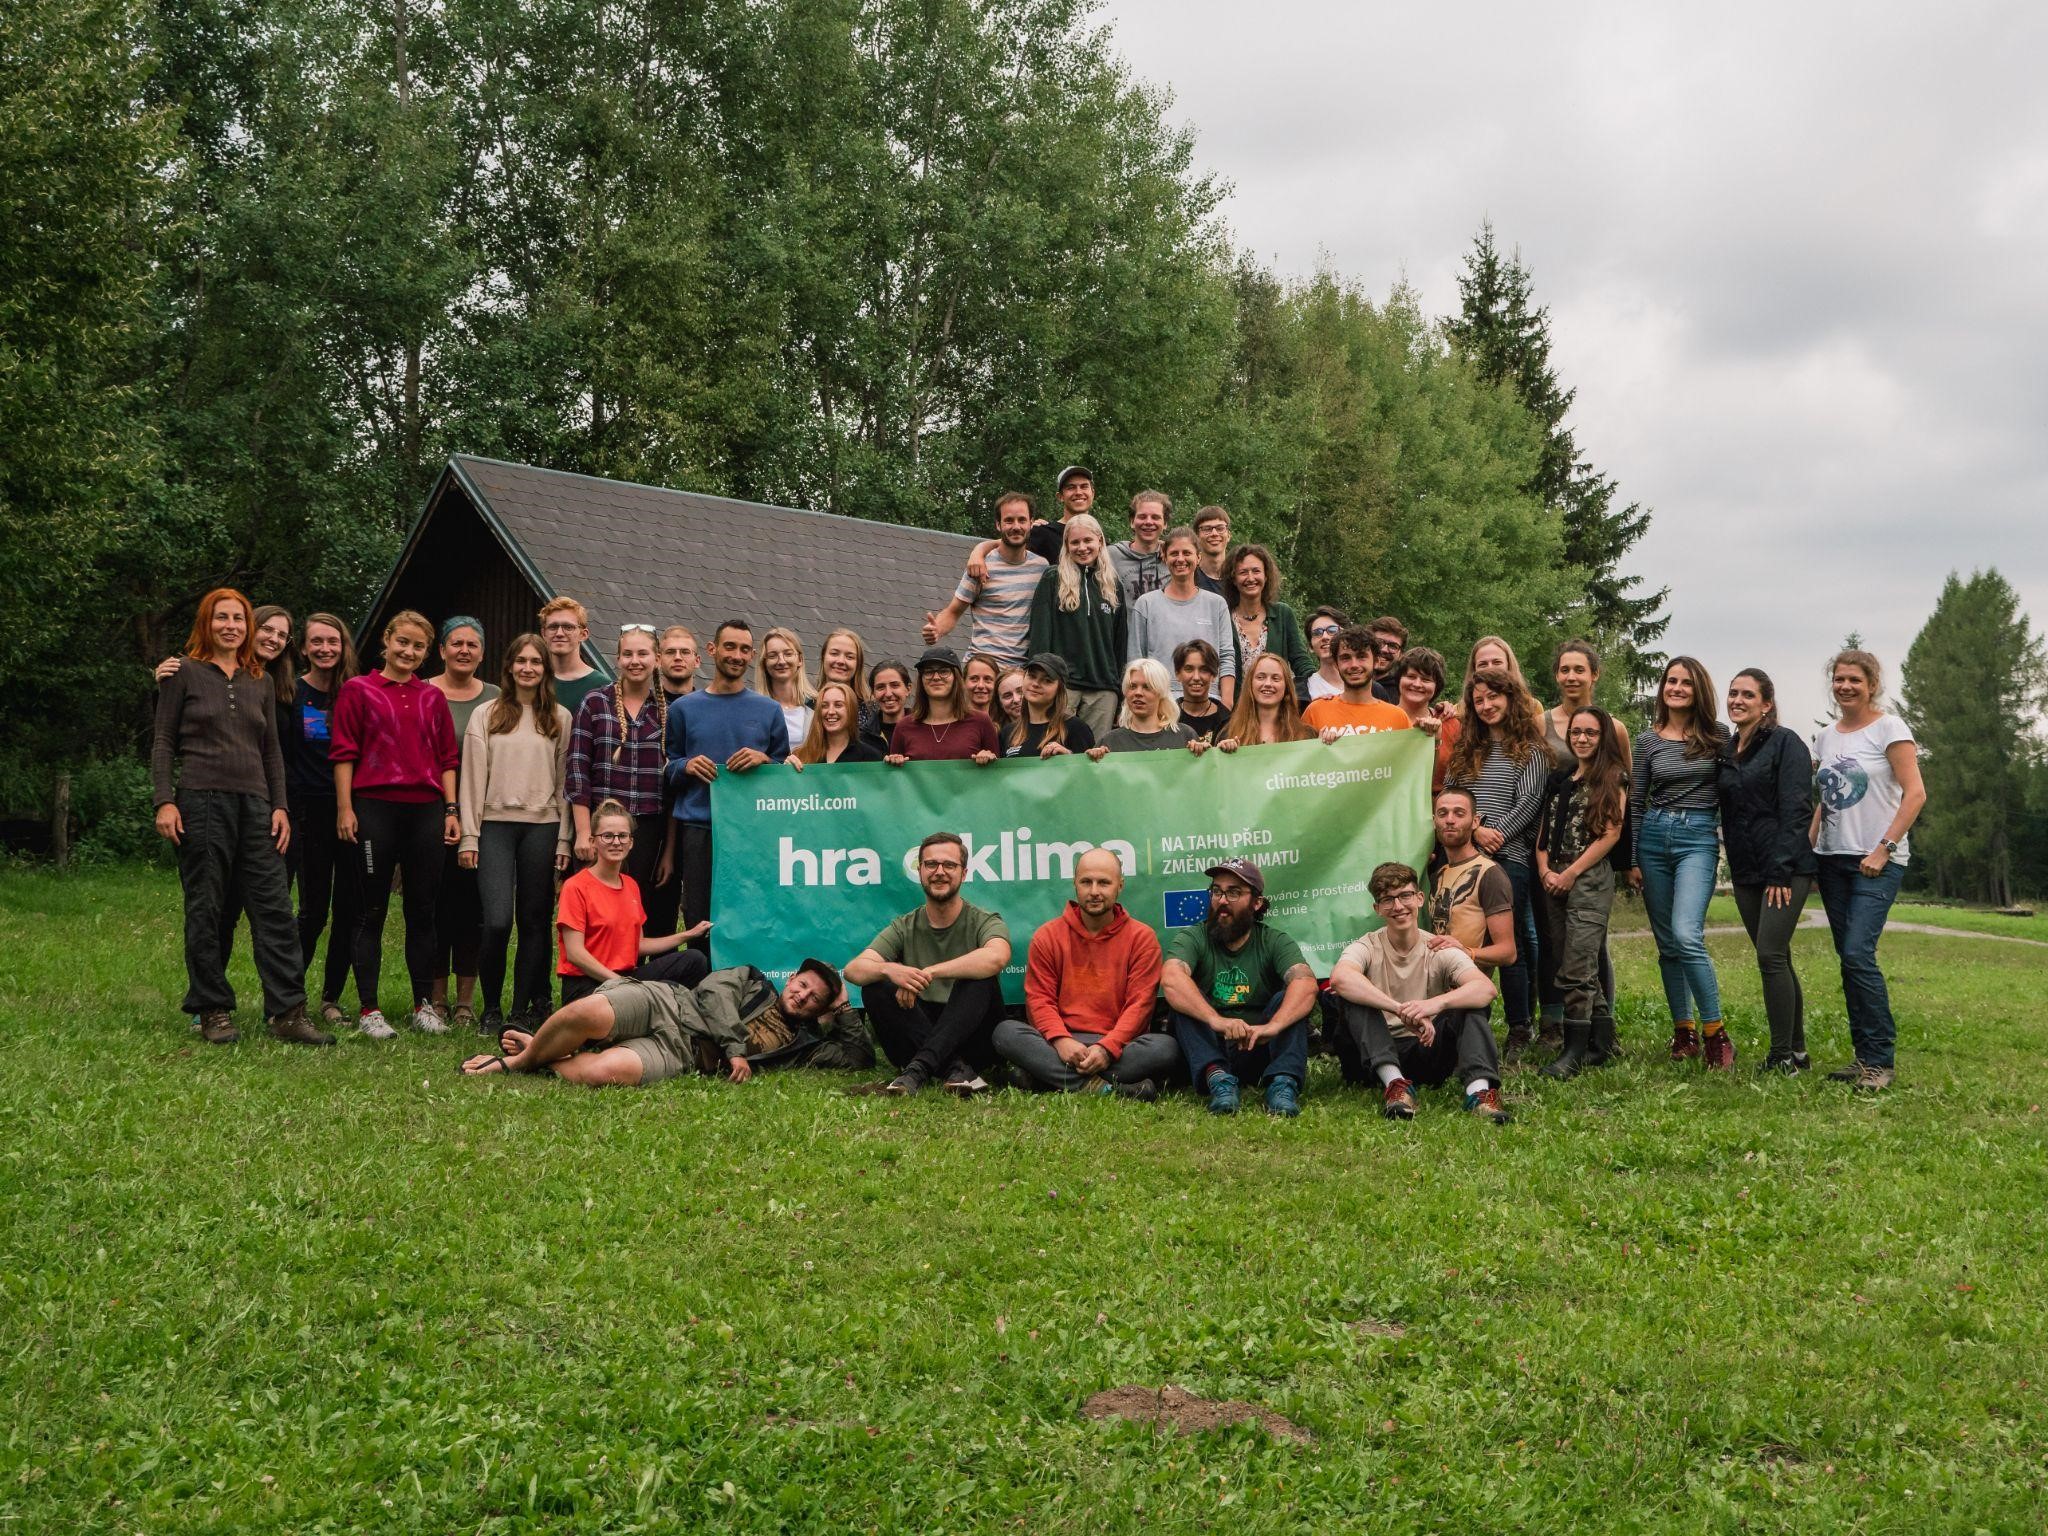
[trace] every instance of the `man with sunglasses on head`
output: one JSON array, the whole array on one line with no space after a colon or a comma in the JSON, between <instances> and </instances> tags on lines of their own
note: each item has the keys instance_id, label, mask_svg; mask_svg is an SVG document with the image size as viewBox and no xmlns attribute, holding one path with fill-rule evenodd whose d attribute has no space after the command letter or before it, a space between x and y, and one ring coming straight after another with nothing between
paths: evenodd
<instances>
[{"instance_id":1,"label":"man with sunglasses on head","mask_svg":"<svg viewBox=\"0 0 2048 1536\"><path fill-rule=\"evenodd\" d=\"M843 968L847 984L861 988L861 1001L880 1045L899 1075L867 1091L911 1095L940 1078L948 1090L966 1095L989 1087L984 1073L995 1066L994 1031L1003 1007L999 976L1012 958L1009 932L1001 914L974 906L960 897L968 857L963 839L950 832L934 832L921 841L915 856L916 871L925 899L920 907L896 919Z\"/></svg>"},{"instance_id":2,"label":"man with sunglasses on head","mask_svg":"<svg viewBox=\"0 0 2048 1536\"><path fill-rule=\"evenodd\" d=\"M1489 1017L1495 987L1461 946L1433 943L1417 922L1424 901L1414 869L1390 861L1375 868L1367 885L1384 926L1347 945L1330 976L1330 989L1342 1002L1342 1024L1382 1086L1384 1116L1409 1121L1416 1115L1413 1085L1462 1084L1469 1114L1502 1125L1510 1118L1500 1099L1501 1071Z\"/></svg>"},{"instance_id":3,"label":"man with sunglasses on head","mask_svg":"<svg viewBox=\"0 0 2048 1536\"><path fill-rule=\"evenodd\" d=\"M766 763L783 763L791 751L784 711L775 701L745 686L755 647L750 624L731 618L719 626L712 640L713 676L706 686L670 703L666 719L666 781L675 794L673 817L677 824L676 863L682 883L683 923L689 928L708 918L713 864L710 787L722 771L745 773ZM708 937L692 941L692 947L709 954Z\"/></svg>"},{"instance_id":4,"label":"man with sunglasses on head","mask_svg":"<svg viewBox=\"0 0 2048 1536\"><path fill-rule=\"evenodd\" d=\"M1176 930L1166 953L1161 981L1173 1032L1179 1042L1196 1090L1207 1095L1210 1113L1231 1114L1238 1110L1241 1080L1248 1077L1263 1082L1267 1112L1284 1118L1299 1115L1299 1095L1306 1071L1310 1012L1318 999L1315 977L1296 941L1265 921L1267 905L1262 871L1248 859L1234 859L1209 867L1209 913L1203 925Z\"/></svg>"}]
</instances>

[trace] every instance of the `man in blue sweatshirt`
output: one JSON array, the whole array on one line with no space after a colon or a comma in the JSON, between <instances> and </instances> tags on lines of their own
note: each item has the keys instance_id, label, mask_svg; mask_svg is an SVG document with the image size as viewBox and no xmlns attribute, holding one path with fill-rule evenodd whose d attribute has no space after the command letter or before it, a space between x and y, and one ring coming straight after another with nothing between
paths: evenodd
<instances>
[{"instance_id":1,"label":"man in blue sweatshirt","mask_svg":"<svg viewBox=\"0 0 2048 1536\"><path fill-rule=\"evenodd\" d=\"M765 763L785 761L791 749L782 708L773 700L748 688L745 681L755 653L751 626L735 618L719 625L711 644L714 676L707 686L674 701L668 707L666 780L673 793L685 927L710 917L713 848L709 788L722 769L743 774ZM709 956L709 937L692 942Z\"/></svg>"}]
</instances>

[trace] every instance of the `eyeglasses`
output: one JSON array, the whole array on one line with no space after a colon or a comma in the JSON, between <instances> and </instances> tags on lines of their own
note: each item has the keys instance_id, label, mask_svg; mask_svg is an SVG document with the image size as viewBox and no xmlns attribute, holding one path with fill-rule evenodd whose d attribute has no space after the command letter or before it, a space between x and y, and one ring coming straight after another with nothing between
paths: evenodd
<instances>
[{"instance_id":1,"label":"eyeglasses","mask_svg":"<svg viewBox=\"0 0 2048 1536\"><path fill-rule=\"evenodd\" d=\"M575 620L549 622L543 626L545 632L552 633L573 633L582 628Z\"/></svg>"},{"instance_id":2,"label":"eyeglasses","mask_svg":"<svg viewBox=\"0 0 2048 1536\"><path fill-rule=\"evenodd\" d=\"M1398 654L1402 648L1402 644L1399 640L1384 639L1373 642L1375 651L1385 654Z\"/></svg>"},{"instance_id":3,"label":"eyeglasses","mask_svg":"<svg viewBox=\"0 0 2048 1536\"><path fill-rule=\"evenodd\" d=\"M1597 739L1602 733L1599 728L1578 728L1574 727L1567 732L1568 737L1575 738Z\"/></svg>"},{"instance_id":4,"label":"eyeglasses","mask_svg":"<svg viewBox=\"0 0 2048 1536\"><path fill-rule=\"evenodd\" d=\"M621 624L618 629L621 636L635 632L644 633L652 636L658 633L652 624L634 622Z\"/></svg>"},{"instance_id":5,"label":"eyeglasses","mask_svg":"<svg viewBox=\"0 0 2048 1536\"><path fill-rule=\"evenodd\" d=\"M596 840L606 842L631 842L633 835L632 831L626 832L600 832L593 834Z\"/></svg>"},{"instance_id":6,"label":"eyeglasses","mask_svg":"<svg viewBox=\"0 0 2048 1536\"><path fill-rule=\"evenodd\" d=\"M1319 639L1326 639L1334 636L1339 632L1338 627L1333 625L1326 625L1312 628L1309 633L1312 640Z\"/></svg>"},{"instance_id":7,"label":"eyeglasses","mask_svg":"<svg viewBox=\"0 0 2048 1536\"><path fill-rule=\"evenodd\" d=\"M961 861L926 859L920 862L922 868L929 871L956 871L965 867Z\"/></svg>"},{"instance_id":8,"label":"eyeglasses","mask_svg":"<svg viewBox=\"0 0 2048 1536\"><path fill-rule=\"evenodd\" d=\"M1424 899L1419 891L1412 889L1395 892L1379 900L1378 905L1388 907L1397 907L1409 905L1420 905Z\"/></svg>"}]
</instances>

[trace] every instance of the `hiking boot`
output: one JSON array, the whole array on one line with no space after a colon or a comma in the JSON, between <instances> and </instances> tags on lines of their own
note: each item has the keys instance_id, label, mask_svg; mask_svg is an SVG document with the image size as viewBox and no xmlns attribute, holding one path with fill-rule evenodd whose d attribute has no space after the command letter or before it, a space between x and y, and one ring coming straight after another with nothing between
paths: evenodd
<instances>
[{"instance_id":1,"label":"hiking boot","mask_svg":"<svg viewBox=\"0 0 2048 1536\"><path fill-rule=\"evenodd\" d=\"M1397 1078L1383 1085L1383 1117L1391 1120L1412 1121L1416 1114L1416 1104L1410 1083L1404 1078Z\"/></svg>"},{"instance_id":2,"label":"hiking boot","mask_svg":"<svg viewBox=\"0 0 2048 1536\"><path fill-rule=\"evenodd\" d=\"M1854 1086L1858 1093L1878 1093L1889 1089L1894 1085L1895 1075L1893 1069L1865 1064L1861 1066Z\"/></svg>"},{"instance_id":3,"label":"hiking boot","mask_svg":"<svg viewBox=\"0 0 2048 1536\"><path fill-rule=\"evenodd\" d=\"M1675 1025L1669 1049L1670 1060L1675 1063L1698 1059L1702 1053L1702 1047L1698 1031L1690 1025Z\"/></svg>"},{"instance_id":4,"label":"hiking boot","mask_svg":"<svg viewBox=\"0 0 2048 1536\"><path fill-rule=\"evenodd\" d=\"M1264 1095L1265 1108L1270 1115L1285 1118L1296 1118L1300 1112L1298 1085L1293 1077L1286 1075L1276 1075L1266 1083Z\"/></svg>"},{"instance_id":5,"label":"hiking boot","mask_svg":"<svg viewBox=\"0 0 2048 1536\"><path fill-rule=\"evenodd\" d=\"M1224 1115L1234 1114L1238 1111L1240 1102L1240 1087L1238 1079L1230 1073L1219 1069L1211 1074L1208 1081L1208 1111L1213 1114Z\"/></svg>"},{"instance_id":6,"label":"hiking boot","mask_svg":"<svg viewBox=\"0 0 2048 1536\"><path fill-rule=\"evenodd\" d=\"M892 1096L909 1096L922 1090L929 1084L929 1076L923 1068L914 1064L883 1086L882 1093Z\"/></svg>"},{"instance_id":7,"label":"hiking boot","mask_svg":"<svg viewBox=\"0 0 2048 1536\"><path fill-rule=\"evenodd\" d=\"M206 1043L216 1045L230 1045L239 1042L239 1033L234 1024L230 1013L216 1010L203 1012L198 1015L198 1030L201 1037Z\"/></svg>"},{"instance_id":8,"label":"hiking boot","mask_svg":"<svg viewBox=\"0 0 2048 1536\"><path fill-rule=\"evenodd\" d=\"M457 1002L448 1013L448 1023L452 1029L466 1032L475 1031L478 1027L477 1015L471 1004Z\"/></svg>"},{"instance_id":9,"label":"hiking boot","mask_svg":"<svg viewBox=\"0 0 2048 1536\"><path fill-rule=\"evenodd\" d=\"M1826 1074L1828 1082L1855 1083L1859 1082L1863 1069L1861 1062L1854 1062Z\"/></svg>"},{"instance_id":10,"label":"hiking boot","mask_svg":"<svg viewBox=\"0 0 2048 1536\"><path fill-rule=\"evenodd\" d=\"M1588 1065L1588 1054L1592 1031L1591 1023L1567 1021L1563 1029L1563 1046L1557 1058L1541 1070L1541 1075L1556 1080L1570 1080Z\"/></svg>"},{"instance_id":11,"label":"hiking boot","mask_svg":"<svg viewBox=\"0 0 2048 1536\"><path fill-rule=\"evenodd\" d=\"M1488 1120L1495 1125L1504 1125L1510 1122L1511 1116L1502 1103L1499 1088L1489 1087L1474 1093L1467 1093L1465 1100L1465 1108L1468 1113Z\"/></svg>"},{"instance_id":12,"label":"hiking boot","mask_svg":"<svg viewBox=\"0 0 2048 1536\"><path fill-rule=\"evenodd\" d=\"M1702 1050L1703 1063L1707 1070L1724 1071L1732 1070L1736 1057L1736 1053L1731 1034L1724 1028L1705 1034Z\"/></svg>"},{"instance_id":13,"label":"hiking boot","mask_svg":"<svg viewBox=\"0 0 2048 1536\"><path fill-rule=\"evenodd\" d=\"M440 1005L428 1000L417 1004L410 1020L412 1027L419 1032L431 1035L446 1035L449 1031L449 1025Z\"/></svg>"},{"instance_id":14,"label":"hiking boot","mask_svg":"<svg viewBox=\"0 0 2048 1536\"><path fill-rule=\"evenodd\" d=\"M379 1008L363 1008L358 1016L357 1027L361 1035L374 1040L390 1040L397 1034Z\"/></svg>"},{"instance_id":15,"label":"hiking boot","mask_svg":"<svg viewBox=\"0 0 2048 1536\"><path fill-rule=\"evenodd\" d=\"M327 1046L335 1043L335 1037L318 1029L310 1019L303 1003L285 1014L273 1017L268 1022L267 1029L270 1036L284 1042L318 1046Z\"/></svg>"},{"instance_id":16,"label":"hiking boot","mask_svg":"<svg viewBox=\"0 0 2048 1536\"><path fill-rule=\"evenodd\" d=\"M1529 1025L1526 1021L1518 1024L1510 1024L1502 1051L1503 1059L1509 1061L1520 1061L1526 1053L1532 1043L1532 1033Z\"/></svg>"},{"instance_id":17,"label":"hiking boot","mask_svg":"<svg viewBox=\"0 0 2048 1536\"><path fill-rule=\"evenodd\" d=\"M1566 1024L1561 1016L1554 1018L1546 1016L1540 1020L1540 1027L1534 1043L1537 1048L1560 1052L1564 1047L1566 1036Z\"/></svg>"}]
</instances>

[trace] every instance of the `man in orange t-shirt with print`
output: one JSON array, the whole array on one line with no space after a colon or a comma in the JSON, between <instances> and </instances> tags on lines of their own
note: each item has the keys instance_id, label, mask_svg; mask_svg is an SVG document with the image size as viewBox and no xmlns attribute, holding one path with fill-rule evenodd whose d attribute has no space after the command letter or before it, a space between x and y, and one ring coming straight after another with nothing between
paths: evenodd
<instances>
[{"instance_id":1,"label":"man in orange t-shirt with print","mask_svg":"<svg viewBox=\"0 0 2048 1536\"><path fill-rule=\"evenodd\" d=\"M1316 730L1325 744L1347 735L1410 729L1412 725L1404 709L1373 696L1376 655L1373 635L1364 627L1350 626L1336 636L1333 652L1343 692L1316 700L1303 712L1303 720Z\"/></svg>"}]
</instances>

